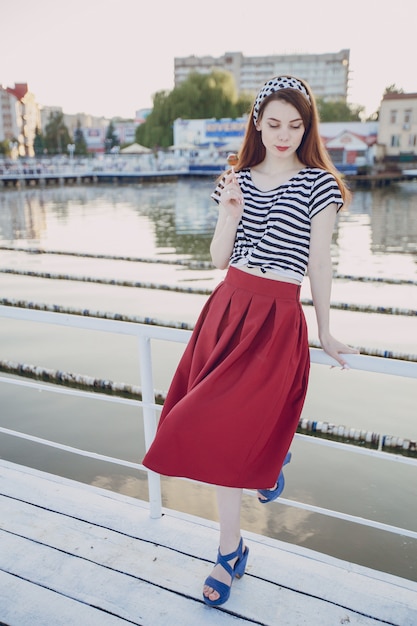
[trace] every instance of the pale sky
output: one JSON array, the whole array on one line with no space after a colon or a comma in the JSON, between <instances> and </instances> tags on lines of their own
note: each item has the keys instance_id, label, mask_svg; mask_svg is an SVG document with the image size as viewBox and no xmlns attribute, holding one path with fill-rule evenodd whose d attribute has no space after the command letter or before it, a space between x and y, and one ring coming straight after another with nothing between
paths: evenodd
<instances>
[{"instance_id":1,"label":"pale sky","mask_svg":"<svg viewBox=\"0 0 417 626\"><path fill-rule=\"evenodd\" d=\"M11 86L16 82L26 82L41 106L61 106L65 113L85 112L94 115L133 117L136 110L151 107L153 93L174 88L174 58L195 55L221 56L226 52L241 52L246 56L300 53L324 53L350 49L350 85L348 102L365 106L367 115L378 109L385 87L394 83L406 92L417 92L416 49L417 0L344 0L294 0L287 2L276 0L200 1L180 0L0 0L1 18L0 51L0 85Z\"/></svg>"}]
</instances>

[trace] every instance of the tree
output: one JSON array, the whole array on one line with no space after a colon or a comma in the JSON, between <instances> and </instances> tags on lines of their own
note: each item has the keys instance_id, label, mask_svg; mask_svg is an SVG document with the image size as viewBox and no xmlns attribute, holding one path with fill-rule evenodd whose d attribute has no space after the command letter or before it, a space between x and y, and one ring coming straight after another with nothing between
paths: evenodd
<instances>
[{"instance_id":1,"label":"tree","mask_svg":"<svg viewBox=\"0 0 417 626\"><path fill-rule=\"evenodd\" d=\"M40 156L44 154L45 147L43 135L38 127L36 127L35 132L34 142L33 146L34 150L36 156Z\"/></svg>"},{"instance_id":2,"label":"tree","mask_svg":"<svg viewBox=\"0 0 417 626\"><path fill-rule=\"evenodd\" d=\"M5 139L5 140L0 141L0 154L6 156L10 156L10 141Z\"/></svg>"},{"instance_id":3,"label":"tree","mask_svg":"<svg viewBox=\"0 0 417 626\"><path fill-rule=\"evenodd\" d=\"M388 94L403 94L404 92L403 88L398 88L395 84L391 84L385 88L383 95L383 97ZM379 119L380 112L380 108L378 108L375 112L368 117L368 121L378 121Z\"/></svg>"},{"instance_id":4,"label":"tree","mask_svg":"<svg viewBox=\"0 0 417 626\"><path fill-rule=\"evenodd\" d=\"M77 120L77 126L74 132L74 140L75 148L74 153L77 155L87 155L88 151L86 142L81 126L80 120Z\"/></svg>"},{"instance_id":5,"label":"tree","mask_svg":"<svg viewBox=\"0 0 417 626\"><path fill-rule=\"evenodd\" d=\"M155 93L153 101L153 110L143 124L137 128L135 137L137 142L149 147L161 146L167 147L173 144L173 124L176 119L181 118L185 119L236 118L249 111L251 103L251 98L244 95L238 98L233 77L229 72L216 70L207 75L193 73L180 85L170 92L162 91Z\"/></svg>"},{"instance_id":6,"label":"tree","mask_svg":"<svg viewBox=\"0 0 417 626\"><path fill-rule=\"evenodd\" d=\"M330 101L326 101L321 98L316 98L317 105L321 122L340 122L361 121L361 115L364 111L364 107L360 105L349 105L344 100Z\"/></svg>"},{"instance_id":7,"label":"tree","mask_svg":"<svg viewBox=\"0 0 417 626\"><path fill-rule=\"evenodd\" d=\"M405 91L401 88L398 88L395 84L391 84L385 88L384 93L383 95L390 94L403 94L404 92Z\"/></svg>"},{"instance_id":8,"label":"tree","mask_svg":"<svg viewBox=\"0 0 417 626\"><path fill-rule=\"evenodd\" d=\"M67 151L67 145L72 141L68 129L64 123L63 113L57 111L50 114L45 130L44 144L49 154L61 154Z\"/></svg>"},{"instance_id":9,"label":"tree","mask_svg":"<svg viewBox=\"0 0 417 626\"><path fill-rule=\"evenodd\" d=\"M105 151L106 153L110 153L114 147L119 146L120 143L114 127L113 121L110 121L109 125L106 132L105 141Z\"/></svg>"}]
</instances>

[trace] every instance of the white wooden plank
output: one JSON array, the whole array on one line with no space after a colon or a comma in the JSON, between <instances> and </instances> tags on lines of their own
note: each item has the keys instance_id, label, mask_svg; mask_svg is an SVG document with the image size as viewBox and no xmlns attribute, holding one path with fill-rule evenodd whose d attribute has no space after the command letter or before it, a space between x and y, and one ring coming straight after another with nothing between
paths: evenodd
<instances>
[{"instance_id":1,"label":"white wooden plank","mask_svg":"<svg viewBox=\"0 0 417 626\"><path fill-rule=\"evenodd\" d=\"M81 602L93 605L125 619L131 619L135 615L141 615L141 621L146 617L140 613L144 598L170 591L201 603L200 593L202 582L211 568L211 564L202 563L196 558L147 542L140 541L110 530L96 527L68 517L63 528L61 515L12 500L4 511L3 524L12 528L15 534L8 538L7 533L0 533L0 562L2 569L55 591L63 595L67 594ZM235 581L232 599L225 608L244 615L257 622L259 618L258 608L262 611L261 623L272 624L290 610L300 625L320 608L321 601L296 592L284 589L273 583L255 578L245 585L244 581ZM353 624L355 617L352 612L332 606L327 609L323 624L347 614ZM259 607L253 604L251 595L256 596ZM176 599L167 601L171 607L177 603ZM123 608L117 605L123 597ZM276 603L271 601L275 596L280 600ZM245 597L245 588L250 595Z\"/></svg>"},{"instance_id":2,"label":"white wooden plank","mask_svg":"<svg viewBox=\"0 0 417 626\"><path fill-rule=\"evenodd\" d=\"M124 597L124 584L120 581L127 578L147 585L146 599L152 597L158 607L162 595L171 607L171 614L180 605L179 613L193 614L194 623L220 623L218 619L235 619L230 613L259 624L311 625L311 615L320 614L320 626L343 623L356 624L374 624L376 619L403 626L411 626L417 623L417 584L347 563L301 548L249 533L243 533L251 548L248 573L241 581L235 581L230 600L222 610L209 609L201 603L201 584L210 571L217 547L217 524L168 510L160 520L150 520L147 504L122 496L0 461L0 489L10 497L3 498L1 527L28 538L25 543L50 544L54 548L41 547L47 551L67 550L65 571L83 581L87 572L95 579L106 579L90 572L110 567L121 573L110 572L118 581L112 585ZM76 593L86 593L79 599L97 598L97 589L75 584ZM13 567L18 567L7 542L3 542L0 557L3 570L8 550ZM49 585L57 576L53 566L55 557L49 557ZM138 611L132 591L129 611ZM112 600L105 594L99 599L112 606ZM39 504L43 507L26 505L25 500ZM38 568L32 563L27 572ZM153 620L152 626L165 623ZM182 615L178 622L186 624ZM113 602L118 603L116 590ZM35 561L42 556L37 552ZM12 498L22 499L21 504ZM165 616L157 614L162 621Z\"/></svg>"},{"instance_id":3,"label":"white wooden plank","mask_svg":"<svg viewBox=\"0 0 417 626\"><path fill-rule=\"evenodd\" d=\"M107 614L94 608L80 603L32 583L0 571L0 620L11 626L74 626L75 624L93 626L124 626L128 622Z\"/></svg>"},{"instance_id":4,"label":"white wooden plank","mask_svg":"<svg viewBox=\"0 0 417 626\"><path fill-rule=\"evenodd\" d=\"M168 592L165 585L172 585L171 575L174 571L176 587L183 586L187 571L171 563L169 568L166 563L158 564L159 558L155 557L155 569L153 576L157 577L162 588L145 582L134 576L100 566L84 559L49 548L44 545L12 536L3 541L5 533L0 533L1 568L22 579L35 584L41 588L51 590L64 599L94 607L99 611L135 624L164 625L181 623L187 626L203 623L226 624L231 620L236 621L232 613L243 616L238 622L271 625L282 623L298 625L311 624L311 615L320 615L320 626L331 626L336 623L346 623L368 626L378 623L373 619L358 615L341 607L324 604L319 600L281 588L270 583L248 577L234 583L232 600L220 611L209 609L197 598L181 596ZM32 594L19 598L9 595L9 610L18 601L22 615L32 615ZM194 562L187 557L189 573L194 574ZM141 570L143 561L138 557L137 568ZM96 552L101 549L95 544L90 547ZM142 571L141 575L147 578L147 571ZM46 624L44 615L40 623ZM254 597L258 606L253 606ZM47 535L49 541L49 528Z\"/></svg>"},{"instance_id":5,"label":"white wooden plank","mask_svg":"<svg viewBox=\"0 0 417 626\"><path fill-rule=\"evenodd\" d=\"M11 626L29 625L55 626L62 623L55 618L59 614L63 624L112 625L129 623L144 626L171 626L175 624L194 626L199 623L227 626L234 624L250 624L245 618L238 619L225 612L209 611L202 602L175 593L132 576L92 563L73 555L64 553L17 537L8 537L7 543L1 540L4 533L0 533L1 572L5 583L0 594L0 614L3 619L11 619ZM53 597L52 608L44 603L49 601L45 595ZM15 581L24 581L27 585L18 585ZM179 578L182 572L178 569L177 574ZM4 558L6 550L9 556Z\"/></svg>"}]
</instances>

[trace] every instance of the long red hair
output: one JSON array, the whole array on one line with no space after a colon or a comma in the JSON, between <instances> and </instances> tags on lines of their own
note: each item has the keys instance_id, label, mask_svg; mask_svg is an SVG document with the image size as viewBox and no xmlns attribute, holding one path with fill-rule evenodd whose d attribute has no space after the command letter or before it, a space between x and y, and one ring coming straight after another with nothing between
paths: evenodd
<instances>
[{"instance_id":1,"label":"long red hair","mask_svg":"<svg viewBox=\"0 0 417 626\"><path fill-rule=\"evenodd\" d=\"M305 130L302 141L297 150L297 155L300 161L306 166L320 168L331 172L334 176L340 189L345 205L349 202L351 195L340 174L333 164L322 141L319 131L319 117L316 103L313 95L307 83L298 79L305 86L310 98L310 103L301 91L291 88L282 88L266 97L261 104L258 115L258 122L261 119L266 105L273 100L281 100L290 104L296 108L302 118ZM235 171L255 166L264 160L267 151L262 143L261 134L254 125L253 105L248 119L246 130L242 146L238 156L238 163L235 167Z\"/></svg>"}]
</instances>

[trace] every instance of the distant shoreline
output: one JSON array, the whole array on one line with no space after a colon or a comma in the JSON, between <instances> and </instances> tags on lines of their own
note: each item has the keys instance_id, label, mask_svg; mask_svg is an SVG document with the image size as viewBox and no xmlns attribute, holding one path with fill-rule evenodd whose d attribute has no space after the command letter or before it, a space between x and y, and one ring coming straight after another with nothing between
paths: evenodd
<instances>
[{"instance_id":1,"label":"distant shoreline","mask_svg":"<svg viewBox=\"0 0 417 626\"><path fill-rule=\"evenodd\" d=\"M124 172L108 170L104 171L86 170L79 172L66 168L62 171L52 172L35 171L32 167L21 171L4 173L0 174L0 187L40 186L57 185L110 183L115 184L121 184L155 182L170 182L185 178L217 177L225 168L214 165L202 165L179 170L139 171ZM383 187L395 183L413 180L417 177L417 171L410 170L410 173L404 172L392 172L368 174L351 174L347 173L343 176L351 186L368 188Z\"/></svg>"}]
</instances>

